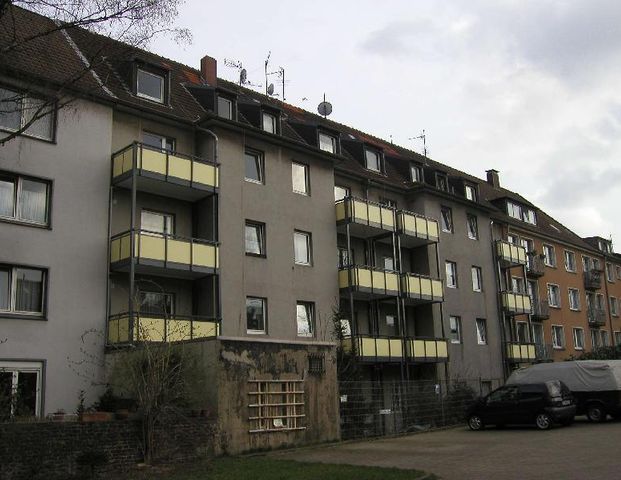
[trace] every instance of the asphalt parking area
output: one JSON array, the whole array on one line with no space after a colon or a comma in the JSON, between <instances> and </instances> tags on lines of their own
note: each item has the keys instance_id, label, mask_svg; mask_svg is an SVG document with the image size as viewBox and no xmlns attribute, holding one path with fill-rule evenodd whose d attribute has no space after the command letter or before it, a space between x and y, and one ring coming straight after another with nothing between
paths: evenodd
<instances>
[{"instance_id":1,"label":"asphalt parking area","mask_svg":"<svg viewBox=\"0 0 621 480\"><path fill-rule=\"evenodd\" d=\"M621 421L593 424L580 417L571 427L558 427L545 431L524 427L501 429L489 428L475 433L464 427L393 438L354 442L275 453L279 457L301 461L348 464L418 469L433 473L445 480L552 480L559 479L602 480L621 479Z\"/></svg>"}]
</instances>

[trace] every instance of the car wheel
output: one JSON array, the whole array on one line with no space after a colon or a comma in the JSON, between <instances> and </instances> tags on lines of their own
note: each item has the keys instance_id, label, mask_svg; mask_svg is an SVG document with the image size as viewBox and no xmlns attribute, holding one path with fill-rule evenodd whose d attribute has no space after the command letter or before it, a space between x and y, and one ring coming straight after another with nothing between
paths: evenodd
<instances>
[{"instance_id":1,"label":"car wheel","mask_svg":"<svg viewBox=\"0 0 621 480\"><path fill-rule=\"evenodd\" d=\"M548 414L546 413L539 413L535 419L535 423L538 429L542 430L546 430L550 428L552 425L552 420Z\"/></svg>"},{"instance_id":2,"label":"car wheel","mask_svg":"<svg viewBox=\"0 0 621 480\"><path fill-rule=\"evenodd\" d=\"M485 427L484 426L483 422L480 416L476 415L471 415L468 419L468 425L471 430L476 431L481 430Z\"/></svg>"},{"instance_id":3,"label":"car wheel","mask_svg":"<svg viewBox=\"0 0 621 480\"><path fill-rule=\"evenodd\" d=\"M604 422L606 418L606 413L602 407L602 406L597 404L593 404L588 406L586 414L589 421L600 423L598 422Z\"/></svg>"}]
</instances>

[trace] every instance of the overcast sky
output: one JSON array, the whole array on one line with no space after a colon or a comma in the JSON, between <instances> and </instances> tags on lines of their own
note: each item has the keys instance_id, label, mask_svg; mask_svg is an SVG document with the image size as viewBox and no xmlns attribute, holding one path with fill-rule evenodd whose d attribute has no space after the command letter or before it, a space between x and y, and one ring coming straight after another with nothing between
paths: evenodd
<instances>
[{"instance_id":1,"label":"overcast sky","mask_svg":"<svg viewBox=\"0 0 621 480\"><path fill-rule=\"evenodd\" d=\"M620 0L550 1L453 0L449 1L320 1L212 2L189 0L181 9L177 25L191 29L193 44L181 47L164 38L151 43L150 50L197 68L201 57L206 54L218 59L219 77L235 81L239 71L224 65L224 58L242 62L252 83L264 84L264 62L270 50L272 70L284 66L286 101L314 112L324 93L334 108L331 118L422 153L422 142L408 139L426 130L429 157L482 178L490 167L500 171L501 185L518 192L581 236L600 235L621 242L621 223L619 219L621 172L621 4ZM272 77L279 94L278 78Z\"/></svg>"}]
</instances>

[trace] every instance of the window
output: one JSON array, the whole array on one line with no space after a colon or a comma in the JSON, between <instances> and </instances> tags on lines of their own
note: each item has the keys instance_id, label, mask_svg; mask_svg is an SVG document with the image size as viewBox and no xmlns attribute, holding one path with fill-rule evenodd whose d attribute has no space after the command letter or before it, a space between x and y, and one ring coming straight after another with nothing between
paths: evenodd
<instances>
[{"instance_id":1,"label":"window","mask_svg":"<svg viewBox=\"0 0 621 480\"><path fill-rule=\"evenodd\" d=\"M581 328L573 328L573 334L574 348L577 350L583 350L584 348L584 330Z\"/></svg>"},{"instance_id":2,"label":"window","mask_svg":"<svg viewBox=\"0 0 621 480\"><path fill-rule=\"evenodd\" d=\"M435 176L436 182L436 188L443 191L447 192L449 191L448 184L448 178L446 174L436 172Z\"/></svg>"},{"instance_id":3,"label":"window","mask_svg":"<svg viewBox=\"0 0 621 480\"><path fill-rule=\"evenodd\" d=\"M164 151L172 152L175 151L175 139L170 137L144 131L142 133L143 144Z\"/></svg>"},{"instance_id":4,"label":"window","mask_svg":"<svg viewBox=\"0 0 621 480\"><path fill-rule=\"evenodd\" d=\"M507 201L507 211L508 215L514 218L525 222L536 226L536 214L534 210L527 207L523 207L511 201Z\"/></svg>"},{"instance_id":5,"label":"window","mask_svg":"<svg viewBox=\"0 0 621 480\"><path fill-rule=\"evenodd\" d=\"M384 197L380 197L379 202L381 205L386 206L397 209L397 202L394 200Z\"/></svg>"},{"instance_id":6,"label":"window","mask_svg":"<svg viewBox=\"0 0 621 480\"><path fill-rule=\"evenodd\" d=\"M475 186L466 184L465 187L465 195L468 200L475 202L477 201L477 191Z\"/></svg>"},{"instance_id":7,"label":"window","mask_svg":"<svg viewBox=\"0 0 621 480\"><path fill-rule=\"evenodd\" d=\"M0 218L25 222L40 225L49 225L50 183L43 181L0 172Z\"/></svg>"},{"instance_id":8,"label":"window","mask_svg":"<svg viewBox=\"0 0 621 480\"><path fill-rule=\"evenodd\" d=\"M571 272L576 272L576 262L575 253L572 251L565 250L564 252L565 260L565 267L566 271Z\"/></svg>"},{"instance_id":9,"label":"window","mask_svg":"<svg viewBox=\"0 0 621 480\"><path fill-rule=\"evenodd\" d=\"M258 297L253 297L248 296L246 299L247 333L258 334L266 333L267 302L267 299Z\"/></svg>"},{"instance_id":10,"label":"window","mask_svg":"<svg viewBox=\"0 0 621 480\"><path fill-rule=\"evenodd\" d=\"M452 212L451 208L442 206L441 209L441 225L442 231L450 233L454 232L453 231L453 227Z\"/></svg>"},{"instance_id":11,"label":"window","mask_svg":"<svg viewBox=\"0 0 621 480\"><path fill-rule=\"evenodd\" d=\"M277 117L274 115L263 111L262 116L262 129L267 132L275 134L277 133Z\"/></svg>"},{"instance_id":12,"label":"window","mask_svg":"<svg viewBox=\"0 0 621 480\"><path fill-rule=\"evenodd\" d=\"M170 316L174 315L174 293L159 292L139 291L139 309L140 313Z\"/></svg>"},{"instance_id":13,"label":"window","mask_svg":"<svg viewBox=\"0 0 621 480\"><path fill-rule=\"evenodd\" d=\"M608 331L604 330L602 330L600 331L601 335L601 338L602 346L609 346L609 336Z\"/></svg>"},{"instance_id":14,"label":"window","mask_svg":"<svg viewBox=\"0 0 621 480\"><path fill-rule=\"evenodd\" d=\"M387 326L390 327L394 327L395 325L395 316L390 314L387 314L385 317L385 321Z\"/></svg>"},{"instance_id":15,"label":"window","mask_svg":"<svg viewBox=\"0 0 621 480\"><path fill-rule=\"evenodd\" d=\"M384 256L383 259L383 265L385 270L394 271L395 269L394 260L392 256Z\"/></svg>"},{"instance_id":16,"label":"window","mask_svg":"<svg viewBox=\"0 0 621 480\"><path fill-rule=\"evenodd\" d=\"M0 419L4 420L13 417L32 417L41 415L42 383L42 375L43 367L40 362L0 362L0 394L5 400L0 403Z\"/></svg>"},{"instance_id":17,"label":"window","mask_svg":"<svg viewBox=\"0 0 621 480\"><path fill-rule=\"evenodd\" d=\"M610 282L614 282L614 277L613 273L612 264L610 263L606 263L605 266L607 281Z\"/></svg>"},{"instance_id":18,"label":"window","mask_svg":"<svg viewBox=\"0 0 621 480\"><path fill-rule=\"evenodd\" d=\"M261 184L265 184L264 173L264 158L262 153L249 150L245 150L245 181Z\"/></svg>"},{"instance_id":19,"label":"window","mask_svg":"<svg viewBox=\"0 0 621 480\"><path fill-rule=\"evenodd\" d=\"M543 247L544 261L544 265L552 267L556 267L556 261L555 250L553 246L544 244Z\"/></svg>"},{"instance_id":20,"label":"window","mask_svg":"<svg viewBox=\"0 0 621 480\"><path fill-rule=\"evenodd\" d=\"M580 310L580 301L579 290L574 288L570 288L568 289L569 299L569 304L570 310L574 310L575 311Z\"/></svg>"},{"instance_id":21,"label":"window","mask_svg":"<svg viewBox=\"0 0 621 480\"><path fill-rule=\"evenodd\" d=\"M507 212L510 217L521 220L522 218L521 207L518 205L508 200L507 205Z\"/></svg>"},{"instance_id":22,"label":"window","mask_svg":"<svg viewBox=\"0 0 621 480\"><path fill-rule=\"evenodd\" d=\"M477 343L480 345L486 345L487 343L487 335L486 320L484 319L478 318L476 319L476 323Z\"/></svg>"},{"instance_id":23,"label":"window","mask_svg":"<svg viewBox=\"0 0 621 480\"><path fill-rule=\"evenodd\" d=\"M249 255L266 256L265 237L265 224L251 221L245 221L245 253Z\"/></svg>"},{"instance_id":24,"label":"window","mask_svg":"<svg viewBox=\"0 0 621 480\"><path fill-rule=\"evenodd\" d=\"M475 240L479 239L478 238L478 229L477 218L475 215L467 214L467 228L468 238Z\"/></svg>"},{"instance_id":25,"label":"window","mask_svg":"<svg viewBox=\"0 0 621 480\"><path fill-rule=\"evenodd\" d=\"M445 267L446 273L446 281L447 287L453 288L457 288L457 267L455 262L450 261L446 261Z\"/></svg>"},{"instance_id":26,"label":"window","mask_svg":"<svg viewBox=\"0 0 621 480\"><path fill-rule=\"evenodd\" d=\"M558 349L563 349L565 345L564 338L564 326L552 325L552 342L553 348Z\"/></svg>"},{"instance_id":27,"label":"window","mask_svg":"<svg viewBox=\"0 0 621 480\"><path fill-rule=\"evenodd\" d=\"M137 85L136 90L137 96L161 103L164 103L165 81L164 76L155 74L138 68L137 75Z\"/></svg>"},{"instance_id":28,"label":"window","mask_svg":"<svg viewBox=\"0 0 621 480\"><path fill-rule=\"evenodd\" d=\"M597 330L591 329L591 338L592 348L595 349L600 347L601 345L600 341L599 330Z\"/></svg>"},{"instance_id":29,"label":"window","mask_svg":"<svg viewBox=\"0 0 621 480\"><path fill-rule=\"evenodd\" d=\"M413 164L410 164L410 171L411 181L415 183L419 183L423 182L423 171L421 166L416 164L411 163Z\"/></svg>"},{"instance_id":30,"label":"window","mask_svg":"<svg viewBox=\"0 0 621 480\"><path fill-rule=\"evenodd\" d=\"M249 433L254 433L304 430L305 407L304 390L304 380L291 380L283 381L271 380L267 381L261 380L250 380L248 384L249 406Z\"/></svg>"},{"instance_id":31,"label":"window","mask_svg":"<svg viewBox=\"0 0 621 480\"><path fill-rule=\"evenodd\" d=\"M327 134L320 131L319 136L319 146L320 150L329 152L335 154L337 153L337 141L336 137Z\"/></svg>"},{"instance_id":32,"label":"window","mask_svg":"<svg viewBox=\"0 0 621 480\"><path fill-rule=\"evenodd\" d=\"M516 235L512 234L508 234L507 236L507 240L509 244L510 243L514 245L519 245L519 237Z\"/></svg>"},{"instance_id":33,"label":"window","mask_svg":"<svg viewBox=\"0 0 621 480\"><path fill-rule=\"evenodd\" d=\"M308 166L300 163L292 162L292 180L293 192L304 195L309 195L310 190L309 185L309 170Z\"/></svg>"},{"instance_id":34,"label":"window","mask_svg":"<svg viewBox=\"0 0 621 480\"><path fill-rule=\"evenodd\" d=\"M605 310L604 303L604 295L599 293L597 293L596 296L596 308L601 311L603 311Z\"/></svg>"},{"instance_id":35,"label":"window","mask_svg":"<svg viewBox=\"0 0 621 480\"><path fill-rule=\"evenodd\" d=\"M614 337L615 345L621 345L621 331L615 331L614 333Z\"/></svg>"},{"instance_id":36,"label":"window","mask_svg":"<svg viewBox=\"0 0 621 480\"><path fill-rule=\"evenodd\" d=\"M610 300L610 309L611 315L615 316L619 316L618 305L618 299L615 297L611 296L609 300Z\"/></svg>"},{"instance_id":37,"label":"window","mask_svg":"<svg viewBox=\"0 0 621 480\"><path fill-rule=\"evenodd\" d=\"M44 300L46 273L44 270L12 266L0 266L0 311L9 313L35 315L40 316L44 314Z\"/></svg>"},{"instance_id":38,"label":"window","mask_svg":"<svg viewBox=\"0 0 621 480\"><path fill-rule=\"evenodd\" d=\"M618 280L621 280L621 266L617 266L619 265L615 266L616 272L616 276Z\"/></svg>"},{"instance_id":39,"label":"window","mask_svg":"<svg viewBox=\"0 0 621 480\"><path fill-rule=\"evenodd\" d=\"M294 233L294 255L295 263L301 265L311 265L311 234L306 232L296 231Z\"/></svg>"},{"instance_id":40,"label":"window","mask_svg":"<svg viewBox=\"0 0 621 480\"><path fill-rule=\"evenodd\" d=\"M516 323L517 331L517 341L520 343L529 343L528 326L527 322L518 322Z\"/></svg>"},{"instance_id":41,"label":"window","mask_svg":"<svg viewBox=\"0 0 621 480\"><path fill-rule=\"evenodd\" d=\"M519 244L524 248L527 254L529 253L533 253L534 251L534 241L531 239L524 238L520 238Z\"/></svg>"},{"instance_id":42,"label":"window","mask_svg":"<svg viewBox=\"0 0 621 480\"><path fill-rule=\"evenodd\" d=\"M600 265L600 260L596 258L592 258L592 265L594 270L599 271L601 270Z\"/></svg>"},{"instance_id":43,"label":"window","mask_svg":"<svg viewBox=\"0 0 621 480\"><path fill-rule=\"evenodd\" d=\"M560 299L559 286L554 284L547 284L549 306L552 307L560 308Z\"/></svg>"},{"instance_id":44,"label":"window","mask_svg":"<svg viewBox=\"0 0 621 480\"><path fill-rule=\"evenodd\" d=\"M482 290L482 272L481 267L476 266L472 266L471 268L472 284L473 291L477 292L481 292Z\"/></svg>"},{"instance_id":45,"label":"window","mask_svg":"<svg viewBox=\"0 0 621 480\"><path fill-rule=\"evenodd\" d=\"M338 201L350 196L350 188L346 187L335 185L334 190L335 201Z\"/></svg>"},{"instance_id":46,"label":"window","mask_svg":"<svg viewBox=\"0 0 621 480\"><path fill-rule=\"evenodd\" d=\"M148 233L162 235L174 235L174 216L170 214L145 210L141 210L141 229Z\"/></svg>"},{"instance_id":47,"label":"window","mask_svg":"<svg viewBox=\"0 0 621 480\"><path fill-rule=\"evenodd\" d=\"M455 344L459 344L462 342L461 325L461 317L457 316L449 316L450 337L451 343Z\"/></svg>"},{"instance_id":48,"label":"window","mask_svg":"<svg viewBox=\"0 0 621 480\"><path fill-rule=\"evenodd\" d=\"M217 103L217 113L219 117L231 120L233 119L233 101L225 97L218 96Z\"/></svg>"},{"instance_id":49,"label":"window","mask_svg":"<svg viewBox=\"0 0 621 480\"><path fill-rule=\"evenodd\" d=\"M583 272L587 272L591 270L590 259L590 257L582 255L582 260Z\"/></svg>"},{"instance_id":50,"label":"window","mask_svg":"<svg viewBox=\"0 0 621 480\"><path fill-rule=\"evenodd\" d=\"M530 224L535 225L536 225L536 215L534 210L526 208L527 209L523 209L523 221Z\"/></svg>"},{"instance_id":51,"label":"window","mask_svg":"<svg viewBox=\"0 0 621 480\"><path fill-rule=\"evenodd\" d=\"M511 277L511 284L512 292L515 293L523 294L525 291L524 286L525 288L524 279L521 277Z\"/></svg>"},{"instance_id":52,"label":"window","mask_svg":"<svg viewBox=\"0 0 621 480\"><path fill-rule=\"evenodd\" d=\"M312 337L314 334L314 303L310 302L302 302L298 301L296 306L297 316L297 336Z\"/></svg>"},{"instance_id":53,"label":"window","mask_svg":"<svg viewBox=\"0 0 621 480\"><path fill-rule=\"evenodd\" d=\"M365 153L366 169L377 172L381 172L380 156L379 152L369 149L365 149Z\"/></svg>"},{"instance_id":54,"label":"window","mask_svg":"<svg viewBox=\"0 0 621 480\"><path fill-rule=\"evenodd\" d=\"M338 267L340 268L348 266L352 264L354 263L350 261L349 256L347 248L342 247L338 247ZM353 250L352 252L352 258L353 256Z\"/></svg>"},{"instance_id":55,"label":"window","mask_svg":"<svg viewBox=\"0 0 621 480\"><path fill-rule=\"evenodd\" d=\"M0 103L2 106L0 113L0 128L9 131L15 131L19 130L25 126L31 121L33 117L40 117L31 124L23 133L27 135L47 140L52 140L53 136L54 117L53 113L54 107L51 102L36 98L24 93L17 92L0 87Z\"/></svg>"}]
</instances>

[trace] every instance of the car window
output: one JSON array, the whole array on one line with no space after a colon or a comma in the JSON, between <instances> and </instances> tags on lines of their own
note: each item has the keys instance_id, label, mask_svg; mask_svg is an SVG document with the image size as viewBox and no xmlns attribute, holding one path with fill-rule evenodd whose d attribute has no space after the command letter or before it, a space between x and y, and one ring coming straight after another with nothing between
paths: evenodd
<instances>
[{"instance_id":1,"label":"car window","mask_svg":"<svg viewBox=\"0 0 621 480\"><path fill-rule=\"evenodd\" d=\"M487 403L503 402L517 400L517 387L503 387L498 389L490 394L487 398Z\"/></svg>"}]
</instances>

